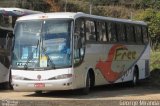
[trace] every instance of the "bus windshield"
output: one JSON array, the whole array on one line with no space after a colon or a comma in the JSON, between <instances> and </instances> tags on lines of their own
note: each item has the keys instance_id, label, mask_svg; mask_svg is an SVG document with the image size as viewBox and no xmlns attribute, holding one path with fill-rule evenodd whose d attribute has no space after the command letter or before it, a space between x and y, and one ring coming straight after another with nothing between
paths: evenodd
<instances>
[{"instance_id":1,"label":"bus windshield","mask_svg":"<svg viewBox=\"0 0 160 106\"><path fill-rule=\"evenodd\" d=\"M71 42L70 38L71 34L71 25L72 21L70 20L65 19L61 20L55 20L51 19L53 20L41 20L23 21L17 22L14 33L15 35L15 40L12 59L12 67L18 69L16 68L33 69L52 69L57 68L70 67L71 65Z\"/></svg>"}]
</instances>

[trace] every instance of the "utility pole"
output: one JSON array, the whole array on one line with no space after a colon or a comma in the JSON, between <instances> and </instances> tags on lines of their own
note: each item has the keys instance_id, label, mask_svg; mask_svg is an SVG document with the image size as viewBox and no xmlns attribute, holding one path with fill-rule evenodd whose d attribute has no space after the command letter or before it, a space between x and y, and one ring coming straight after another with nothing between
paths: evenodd
<instances>
[{"instance_id":1,"label":"utility pole","mask_svg":"<svg viewBox=\"0 0 160 106\"><path fill-rule=\"evenodd\" d=\"M133 12L131 10L131 16L130 17L132 21L133 19Z\"/></svg>"},{"instance_id":2,"label":"utility pole","mask_svg":"<svg viewBox=\"0 0 160 106\"><path fill-rule=\"evenodd\" d=\"M17 0L14 0L14 7L18 6L17 5Z\"/></svg>"},{"instance_id":3,"label":"utility pole","mask_svg":"<svg viewBox=\"0 0 160 106\"><path fill-rule=\"evenodd\" d=\"M67 10L67 5L68 1L66 0L65 1L65 13Z\"/></svg>"},{"instance_id":4,"label":"utility pole","mask_svg":"<svg viewBox=\"0 0 160 106\"><path fill-rule=\"evenodd\" d=\"M89 4L90 6L90 14L92 14L92 0L90 0Z\"/></svg>"}]
</instances>

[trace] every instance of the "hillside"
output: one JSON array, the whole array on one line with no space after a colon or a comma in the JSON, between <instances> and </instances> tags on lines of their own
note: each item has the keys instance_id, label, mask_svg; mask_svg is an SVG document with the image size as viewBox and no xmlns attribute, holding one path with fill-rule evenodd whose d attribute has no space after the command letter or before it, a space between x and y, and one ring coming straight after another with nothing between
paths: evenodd
<instances>
[{"instance_id":1,"label":"hillside","mask_svg":"<svg viewBox=\"0 0 160 106\"><path fill-rule=\"evenodd\" d=\"M16 0L0 0L0 7L16 7Z\"/></svg>"},{"instance_id":2,"label":"hillside","mask_svg":"<svg viewBox=\"0 0 160 106\"><path fill-rule=\"evenodd\" d=\"M118 18L123 18L127 19L140 20L147 22L149 26L149 32L152 43L152 46L153 50L159 50L158 48L160 47L159 43L160 39L160 11L159 13L160 7L160 1L158 0L1 0L0 3L0 7L17 7L35 10L46 12L55 12L59 11L76 12L82 12L89 13L91 12L92 14L106 16Z\"/></svg>"}]
</instances>

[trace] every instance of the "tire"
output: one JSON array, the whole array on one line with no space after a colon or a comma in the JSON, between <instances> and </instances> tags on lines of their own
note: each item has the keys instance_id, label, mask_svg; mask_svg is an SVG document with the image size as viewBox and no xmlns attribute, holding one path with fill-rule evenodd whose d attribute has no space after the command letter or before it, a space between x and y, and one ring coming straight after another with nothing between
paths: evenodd
<instances>
[{"instance_id":1,"label":"tire","mask_svg":"<svg viewBox=\"0 0 160 106\"><path fill-rule=\"evenodd\" d=\"M7 83L9 82L2 82L4 83L0 83L0 89L3 90L7 90Z\"/></svg>"},{"instance_id":2,"label":"tire","mask_svg":"<svg viewBox=\"0 0 160 106\"><path fill-rule=\"evenodd\" d=\"M10 71L9 77L9 81L5 82L1 84L0 85L0 89L9 90L13 90L13 87L11 83L12 83L11 73Z\"/></svg>"},{"instance_id":3,"label":"tire","mask_svg":"<svg viewBox=\"0 0 160 106\"><path fill-rule=\"evenodd\" d=\"M82 94L87 95L89 94L91 86L91 78L89 73L88 72L86 80L86 84L85 88L82 89Z\"/></svg>"},{"instance_id":4,"label":"tire","mask_svg":"<svg viewBox=\"0 0 160 106\"><path fill-rule=\"evenodd\" d=\"M8 88L12 90L13 90L12 82L11 71L9 77Z\"/></svg>"},{"instance_id":5,"label":"tire","mask_svg":"<svg viewBox=\"0 0 160 106\"><path fill-rule=\"evenodd\" d=\"M137 86L138 84L138 79L139 81L138 75L138 71L135 67L135 69L133 73L133 78L131 82L132 87L133 86Z\"/></svg>"},{"instance_id":6,"label":"tire","mask_svg":"<svg viewBox=\"0 0 160 106\"><path fill-rule=\"evenodd\" d=\"M44 92L40 91L35 91L35 94L42 94Z\"/></svg>"}]
</instances>

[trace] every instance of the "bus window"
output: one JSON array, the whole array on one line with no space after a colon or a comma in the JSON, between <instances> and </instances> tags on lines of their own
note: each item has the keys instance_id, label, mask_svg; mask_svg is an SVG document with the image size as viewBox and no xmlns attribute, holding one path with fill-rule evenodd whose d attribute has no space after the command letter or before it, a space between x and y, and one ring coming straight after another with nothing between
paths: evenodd
<instances>
[{"instance_id":1,"label":"bus window","mask_svg":"<svg viewBox=\"0 0 160 106\"><path fill-rule=\"evenodd\" d=\"M117 40L116 34L116 30L115 23L113 23L109 22L108 25L108 38L110 42L116 42Z\"/></svg>"},{"instance_id":2,"label":"bus window","mask_svg":"<svg viewBox=\"0 0 160 106\"><path fill-rule=\"evenodd\" d=\"M128 43L134 43L135 41L134 30L132 25L126 24L126 28L127 40Z\"/></svg>"},{"instance_id":3,"label":"bus window","mask_svg":"<svg viewBox=\"0 0 160 106\"><path fill-rule=\"evenodd\" d=\"M12 43L13 33L12 32L8 32L6 38L6 42L5 47L6 45L6 50L8 50L10 54L11 52Z\"/></svg>"},{"instance_id":4,"label":"bus window","mask_svg":"<svg viewBox=\"0 0 160 106\"><path fill-rule=\"evenodd\" d=\"M0 21L1 19L0 26L10 28L12 28L12 16L10 16L0 15Z\"/></svg>"},{"instance_id":5,"label":"bus window","mask_svg":"<svg viewBox=\"0 0 160 106\"><path fill-rule=\"evenodd\" d=\"M142 26L144 27L142 27L143 35L143 41L144 43L148 43L148 34L147 36L148 32L147 27Z\"/></svg>"},{"instance_id":6,"label":"bus window","mask_svg":"<svg viewBox=\"0 0 160 106\"><path fill-rule=\"evenodd\" d=\"M97 36L98 40L98 41L102 42L106 42L107 41L106 34L105 23L101 22L97 22L97 34L98 38Z\"/></svg>"},{"instance_id":7,"label":"bus window","mask_svg":"<svg viewBox=\"0 0 160 106\"><path fill-rule=\"evenodd\" d=\"M96 36L95 29L95 25L94 21L90 21L88 20L85 22L86 26L86 40L89 41L96 41Z\"/></svg>"},{"instance_id":8,"label":"bus window","mask_svg":"<svg viewBox=\"0 0 160 106\"><path fill-rule=\"evenodd\" d=\"M84 51L85 47L85 21L82 19L78 19L77 21L76 19L75 26L74 41L74 62L75 64L79 64L82 60L84 56L84 53L85 49Z\"/></svg>"},{"instance_id":9,"label":"bus window","mask_svg":"<svg viewBox=\"0 0 160 106\"><path fill-rule=\"evenodd\" d=\"M142 43L143 39L142 41L142 36L141 27L139 26L135 26L135 32L136 42L138 43Z\"/></svg>"},{"instance_id":10,"label":"bus window","mask_svg":"<svg viewBox=\"0 0 160 106\"><path fill-rule=\"evenodd\" d=\"M118 23L117 24L117 32L118 40L121 42L125 42L126 40L125 29L124 24Z\"/></svg>"}]
</instances>

